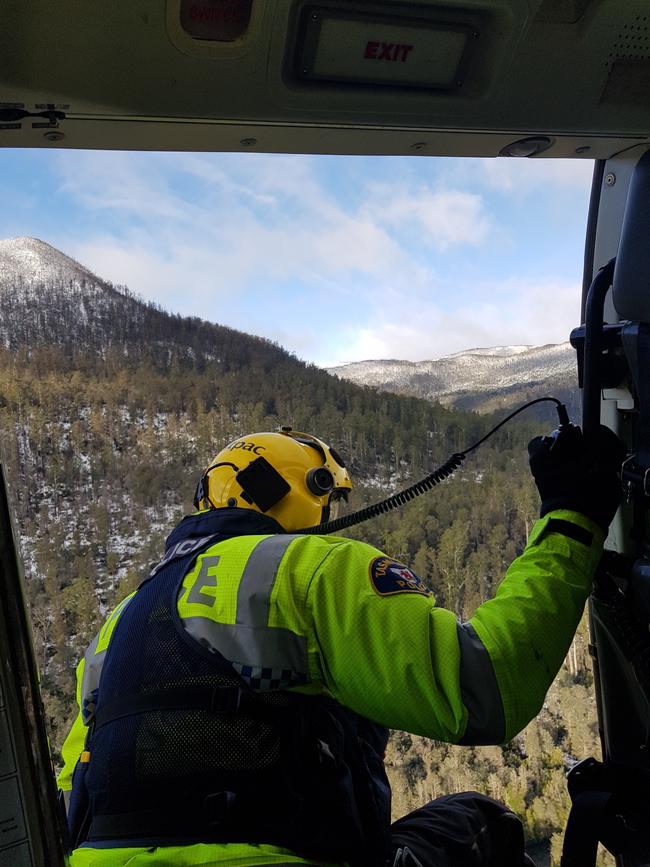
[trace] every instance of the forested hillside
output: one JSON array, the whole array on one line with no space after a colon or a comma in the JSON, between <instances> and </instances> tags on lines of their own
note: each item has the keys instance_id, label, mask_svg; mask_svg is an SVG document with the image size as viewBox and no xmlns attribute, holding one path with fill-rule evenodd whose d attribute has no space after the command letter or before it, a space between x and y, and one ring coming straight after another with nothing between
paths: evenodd
<instances>
[{"instance_id":1,"label":"forested hillside","mask_svg":"<svg viewBox=\"0 0 650 867\"><path fill-rule=\"evenodd\" d=\"M162 554L165 536L190 505L198 472L225 442L249 430L275 429L281 423L319 434L344 454L356 483L351 508L379 499L428 471L487 430L493 419L346 383L300 361L272 343L205 322L171 315L89 275L13 276L0 286L0 450L7 469L26 571L36 647L53 748L56 754L74 713L74 666L110 608L139 582L145 569ZM492 594L510 561L522 550L539 505L525 465L525 443L539 428L523 420L507 427L470 458L455 477L402 510L349 531L412 565L445 605L465 617ZM553 840L554 863L558 863L558 833L569 809L562 771L577 758L596 752L595 718L585 640L580 634L538 720L507 746L476 749L450 747L395 732L387 756L397 815L431 797L472 787L508 801L524 818L530 839L544 846Z\"/></svg>"}]
</instances>

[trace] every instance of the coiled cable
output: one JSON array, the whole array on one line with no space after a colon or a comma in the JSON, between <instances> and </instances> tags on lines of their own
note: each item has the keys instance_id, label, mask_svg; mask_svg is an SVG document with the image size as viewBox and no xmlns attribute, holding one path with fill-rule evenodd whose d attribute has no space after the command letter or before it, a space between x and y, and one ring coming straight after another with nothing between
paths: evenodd
<instances>
[{"instance_id":1,"label":"coiled cable","mask_svg":"<svg viewBox=\"0 0 650 867\"><path fill-rule=\"evenodd\" d=\"M555 397L543 397L529 401L518 408L503 419L476 442L460 452L454 453L441 465L419 481L399 492L383 500L355 512L315 526L301 529L293 532L308 535L325 535L349 528L397 508L430 490L453 474L463 462L468 454L475 450L519 413L536 404L544 402L555 402L560 425L569 424L569 418L565 405Z\"/></svg>"}]
</instances>

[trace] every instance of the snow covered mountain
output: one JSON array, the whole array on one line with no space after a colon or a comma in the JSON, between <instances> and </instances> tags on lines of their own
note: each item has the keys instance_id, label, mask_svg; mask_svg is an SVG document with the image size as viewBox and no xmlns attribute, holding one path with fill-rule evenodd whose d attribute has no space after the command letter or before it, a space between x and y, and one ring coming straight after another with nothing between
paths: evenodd
<instances>
[{"instance_id":1,"label":"snow covered mountain","mask_svg":"<svg viewBox=\"0 0 650 867\"><path fill-rule=\"evenodd\" d=\"M64 350L70 359L84 355L107 359L111 353L138 361L145 347L150 358L162 366L167 366L172 355L178 360L192 365L227 358L229 363L240 364L242 360L265 357L284 358L289 355L269 341L195 318L168 314L157 305L140 299L126 287L113 285L49 244L34 238L0 239L0 346L12 352L21 349L31 353L45 346L55 346Z\"/></svg>"},{"instance_id":2,"label":"snow covered mountain","mask_svg":"<svg viewBox=\"0 0 650 867\"><path fill-rule=\"evenodd\" d=\"M541 346L521 345L471 349L440 358L418 362L391 360L364 361L328 368L328 372L359 384L372 386L385 390L422 397L448 405L485 412L507 407L543 394L561 392L561 396L575 406L577 399L577 374L575 350L567 343Z\"/></svg>"},{"instance_id":3,"label":"snow covered mountain","mask_svg":"<svg viewBox=\"0 0 650 867\"><path fill-rule=\"evenodd\" d=\"M93 273L70 257L48 244L36 238L21 237L17 238L0 240L0 286L13 285L23 282L31 285L41 283L63 282L81 285L106 284Z\"/></svg>"},{"instance_id":4,"label":"snow covered mountain","mask_svg":"<svg viewBox=\"0 0 650 867\"><path fill-rule=\"evenodd\" d=\"M124 287L115 287L49 244L35 238L0 239L0 345L11 350L51 343L66 348L70 355L91 351L104 357L111 347L137 360L145 337L150 352L156 349L160 362L165 362L172 347L194 363L200 358L208 361L232 350L238 359L255 356L286 356L282 350L259 338L199 320L167 315L155 305L143 303ZM363 361L326 369L342 379L388 391L417 396L459 408L488 412L507 408L528 399L552 392L575 410L577 406L575 353L568 343L538 347L521 345L471 349L433 360L414 362L395 360Z\"/></svg>"},{"instance_id":5,"label":"snow covered mountain","mask_svg":"<svg viewBox=\"0 0 650 867\"><path fill-rule=\"evenodd\" d=\"M0 240L0 346L13 351L21 347L35 348L44 345L67 346L72 354L85 349L101 354L108 346L126 343L125 331L134 331L130 326L131 321L141 320L144 306L135 301L128 291L117 289L68 256L41 240L24 238Z\"/></svg>"}]
</instances>

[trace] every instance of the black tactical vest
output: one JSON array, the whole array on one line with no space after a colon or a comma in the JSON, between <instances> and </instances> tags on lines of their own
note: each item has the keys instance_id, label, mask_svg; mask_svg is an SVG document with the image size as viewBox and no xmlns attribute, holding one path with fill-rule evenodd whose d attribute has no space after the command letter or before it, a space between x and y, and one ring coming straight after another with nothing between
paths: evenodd
<instances>
[{"instance_id":1,"label":"black tactical vest","mask_svg":"<svg viewBox=\"0 0 650 867\"><path fill-rule=\"evenodd\" d=\"M92 755L84 777L76 774L73 789L84 786L88 797L90 825L81 836L91 845L181 845L202 842L256 842L286 847L302 857L361 865L382 865L387 857L390 820L390 790L382 762L389 732L332 700L281 690L253 691L221 654L202 646L186 632L175 608L181 582L201 551L223 539L237 535L276 532L262 515L226 509L186 518L168 540L166 563L142 584L117 623L101 670L95 715L86 744ZM170 559L171 543L181 555Z\"/></svg>"}]
</instances>

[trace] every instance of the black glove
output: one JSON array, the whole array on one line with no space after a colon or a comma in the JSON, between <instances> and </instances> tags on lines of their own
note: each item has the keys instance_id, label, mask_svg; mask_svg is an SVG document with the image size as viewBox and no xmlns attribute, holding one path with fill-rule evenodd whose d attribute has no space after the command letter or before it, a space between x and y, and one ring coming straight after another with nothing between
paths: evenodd
<instances>
[{"instance_id":1,"label":"black glove","mask_svg":"<svg viewBox=\"0 0 650 867\"><path fill-rule=\"evenodd\" d=\"M530 467L541 497L540 517L555 509L565 509L579 512L599 524L606 533L620 503L622 495L620 469L626 455L626 446L610 429L602 425L594 442L587 444L579 427L572 425L560 431L553 437L536 437L528 445Z\"/></svg>"},{"instance_id":2,"label":"black glove","mask_svg":"<svg viewBox=\"0 0 650 867\"><path fill-rule=\"evenodd\" d=\"M503 804L477 792L465 792L441 797L395 821L391 828L392 855L387 864L396 867L480 867L528 867L531 863L524 852L524 835L521 820Z\"/></svg>"}]
</instances>

